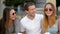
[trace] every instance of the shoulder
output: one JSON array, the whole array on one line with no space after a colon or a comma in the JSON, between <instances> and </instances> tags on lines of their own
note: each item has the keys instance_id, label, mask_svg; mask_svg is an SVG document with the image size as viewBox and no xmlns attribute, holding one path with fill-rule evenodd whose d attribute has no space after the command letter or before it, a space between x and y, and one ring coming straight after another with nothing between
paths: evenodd
<instances>
[{"instance_id":1,"label":"shoulder","mask_svg":"<svg viewBox=\"0 0 60 34\"><path fill-rule=\"evenodd\" d=\"M59 19L56 19L55 24L53 25L58 26L59 22Z\"/></svg>"},{"instance_id":2,"label":"shoulder","mask_svg":"<svg viewBox=\"0 0 60 34\"><path fill-rule=\"evenodd\" d=\"M26 21L27 20L27 16L23 17L20 21L22 23Z\"/></svg>"},{"instance_id":3,"label":"shoulder","mask_svg":"<svg viewBox=\"0 0 60 34\"><path fill-rule=\"evenodd\" d=\"M38 16L43 17L43 14L35 14Z\"/></svg>"},{"instance_id":4,"label":"shoulder","mask_svg":"<svg viewBox=\"0 0 60 34\"><path fill-rule=\"evenodd\" d=\"M59 25L58 24L59 19L56 19L55 24Z\"/></svg>"},{"instance_id":5,"label":"shoulder","mask_svg":"<svg viewBox=\"0 0 60 34\"><path fill-rule=\"evenodd\" d=\"M38 16L43 16L43 14L35 14Z\"/></svg>"},{"instance_id":6,"label":"shoulder","mask_svg":"<svg viewBox=\"0 0 60 34\"><path fill-rule=\"evenodd\" d=\"M36 14L37 17L42 18L44 17L43 14Z\"/></svg>"},{"instance_id":7,"label":"shoulder","mask_svg":"<svg viewBox=\"0 0 60 34\"><path fill-rule=\"evenodd\" d=\"M16 25L19 24L20 20L20 18L16 17L16 20L15 18L14 22Z\"/></svg>"},{"instance_id":8,"label":"shoulder","mask_svg":"<svg viewBox=\"0 0 60 34\"><path fill-rule=\"evenodd\" d=\"M20 21L20 18L16 17L15 21Z\"/></svg>"}]
</instances>

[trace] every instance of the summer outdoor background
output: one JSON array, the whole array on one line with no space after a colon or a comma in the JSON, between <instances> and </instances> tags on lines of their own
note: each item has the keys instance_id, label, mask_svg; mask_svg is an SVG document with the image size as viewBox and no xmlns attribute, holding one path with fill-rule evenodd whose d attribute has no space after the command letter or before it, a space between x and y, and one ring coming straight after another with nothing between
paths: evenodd
<instances>
[{"instance_id":1,"label":"summer outdoor background","mask_svg":"<svg viewBox=\"0 0 60 34\"><path fill-rule=\"evenodd\" d=\"M59 17L60 16L59 12L60 14L60 3L59 5L60 0L0 0L0 20L1 18L3 13L3 9L6 7L10 7L11 6L15 8L17 13L17 17L20 18L21 18L26 14L23 9L23 5L24 6L26 2L34 2L36 6L36 11L37 9L36 13L43 14L43 10L45 3L50 2L54 4L55 6L56 8L57 6L56 10L57 8L56 13Z\"/></svg>"}]
</instances>

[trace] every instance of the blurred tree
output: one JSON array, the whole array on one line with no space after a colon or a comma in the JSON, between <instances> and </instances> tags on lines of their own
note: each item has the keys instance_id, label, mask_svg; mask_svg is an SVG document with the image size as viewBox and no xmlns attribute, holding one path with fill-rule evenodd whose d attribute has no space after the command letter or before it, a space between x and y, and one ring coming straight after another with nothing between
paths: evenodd
<instances>
[{"instance_id":1,"label":"blurred tree","mask_svg":"<svg viewBox=\"0 0 60 34\"><path fill-rule=\"evenodd\" d=\"M25 2L32 2L36 3L36 0L6 0L3 2L5 5L6 6L15 6L22 5L23 6Z\"/></svg>"}]
</instances>

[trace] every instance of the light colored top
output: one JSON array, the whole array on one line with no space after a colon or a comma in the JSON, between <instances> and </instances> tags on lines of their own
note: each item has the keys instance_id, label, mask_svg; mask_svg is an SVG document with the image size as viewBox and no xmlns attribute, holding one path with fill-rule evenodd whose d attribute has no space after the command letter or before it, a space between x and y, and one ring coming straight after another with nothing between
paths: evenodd
<instances>
[{"instance_id":1,"label":"light colored top","mask_svg":"<svg viewBox=\"0 0 60 34\"><path fill-rule=\"evenodd\" d=\"M49 25L48 28L47 32L50 32L50 34L58 34L58 21L57 19L55 23L50 29Z\"/></svg>"},{"instance_id":2,"label":"light colored top","mask_svg":"<svg viewBox=\"0 0 60 34\"><path fill-rule=\"evenodd\" d=\"M40 21L43 17L43 15L41 14L35 14L35 18L32 20L30 20L27 16L27 15L20 21L21 23L21 32L25 32L25 34L41 34L41 28Z\"/></svg>"}]
</instances>

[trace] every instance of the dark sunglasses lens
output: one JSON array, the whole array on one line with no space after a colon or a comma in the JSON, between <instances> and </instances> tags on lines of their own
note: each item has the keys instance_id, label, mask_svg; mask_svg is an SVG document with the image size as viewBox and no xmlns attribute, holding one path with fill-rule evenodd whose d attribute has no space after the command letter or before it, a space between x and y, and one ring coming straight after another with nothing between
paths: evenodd
<instances>
[{"instance_id":1,"label":"dark sunglasses lens","mask_svg":"<svg viewBox=\"0 0 60 34\"><path fill-rule=\"evenodd\" d=\"M52 9L49 9L49 11L52 11Z\"/></svg>"},{"instance_id":2,"label":"dark sunglasses lens","mask_svg":"<svg viewBox=\"0 0 60 34\"><path fill-rule=\"evenodd\" d=\"M14 16L14 13L13 14Z\"/></svg>"},{"instance_id":3,"label":"dark sunglasses lens","mask_svg":"<svg viewBox=\"0 0 60 34\"><path fill-rule=\"evenodd\" d=\"M47 10L52 11L52 9L51 9L45 9L45 11L49 11Z\"/></svg>"},{"instance_id":4,"label":"dark sunglasses lens","mask_svg":"<svg viewBox=\"0 0 60 34\"><path fill-rule=\"evenodd\" d=\"M12 15L16 14L16 12L12 14Z\"/></svg>"}]
</instances>

